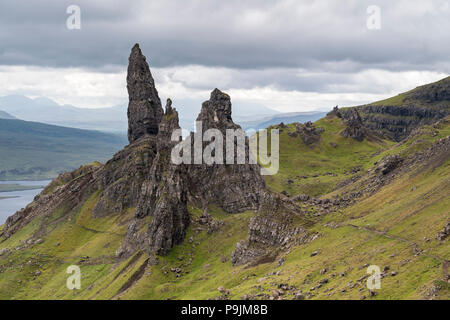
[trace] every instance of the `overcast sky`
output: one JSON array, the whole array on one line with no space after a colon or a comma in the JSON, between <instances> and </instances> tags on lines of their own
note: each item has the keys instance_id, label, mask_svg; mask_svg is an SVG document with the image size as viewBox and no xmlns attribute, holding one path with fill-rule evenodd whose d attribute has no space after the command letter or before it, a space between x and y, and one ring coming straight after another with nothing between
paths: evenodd
<instances>
[{"instance_id":1,"label":"overcast sky","mask_svg":"<svg viewBox=\"0 0 450 320\"><path fill-rule=\"evenodd\" d=\"M162 98L205 100L215 87L228 92L236 102L262 105L281 111L329 110L335 105L356 105L382 99L426 83L438 80L450 74L450 8L448 0L404 0L388 1L338 0L334 1L292 0L255 1L213 0L196 1L144 0L140 1L66 0L0 0L0 95L21 94L32 97L46 96L62 104L70 104L81 107L104 107L128 102L125 79L128 56L131 48L138 41L147 58ZM81 29L67 29L67 6L77 4L81 10ZM373 27L374 11L366 9L374 4L380 8L380 29L369 29L367 23Z\"/></svg>"}]
</instances>

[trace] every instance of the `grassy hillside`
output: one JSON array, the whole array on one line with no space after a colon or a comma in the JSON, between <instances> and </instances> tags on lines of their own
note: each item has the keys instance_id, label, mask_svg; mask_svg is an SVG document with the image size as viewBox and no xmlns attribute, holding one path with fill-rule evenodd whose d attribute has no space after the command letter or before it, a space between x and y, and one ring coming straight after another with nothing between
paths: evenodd
<instances>
[{"instance_id":1,"label":"grassy hillside","mask_svg":"<svg viewBox=\"0 0 450 320\"><path fill-rule=\"evenodd\" d=\"M71 170L81 165L95 160L104 161L108 159L126 144L126 138L111 134L56 126L33 122L0 119L0 179L6 180L54 178L59 173Z\"/></svg>"},{"instance_id":2,"label":"grassy hillside","mask_svg":"<svg viewBox=\"0 0 450 320\"><path fill-rule=\"evenodd\" d=\"M96 192L86 201L73 210L58 209L46 218L38 217L9 239L0 238L0 248L9 248L0 258L0 299L192 299L223 298L240 299L246 296L256 299L266 299L280 295L284 299L293 299L300 290L306 299L450 299L450 285L444 280L443 263L450 259L449 240L439 241L435 236L450 219L450 200L447 193L450 188L450 156L431 161L432 157L425 156L415 161L413 166L401 170L380 188L357 199L354 204L323 216L313 218L310 231L320 234L317 239L307 244L292 246L288 251L279 251L277 259L232 268L229 258L237 242L248 236L248 220L257 213L226 214L215 207L209 207L209 213L222 224L218 231L210 233L203 225L196 222L202 211L190 206L191 222L185 241L174 248L167 257L158 257L158 263L147 264L150 258L146 252L139 252L127 260L116 262L113 255L125 237L127 223L133 215L134 208L103 218L92 218L92 210L99 199L100 191ZM329 197L348 192L355 188L361 190L369 185L378 162L387 155L398 154L403 157L414 156L450 134L450 123L448 119L435 126L425 126L409 139L399 144L381 140L365 140L361 142L339 135L344 126L341 119L330 117L316 122L315 126L324 128L320 142L313 146L306 146L300 138L287 135L294 127L289 126L283 130L281 137L281 168L278 175L267 178L268 186L275 191L288 190L291 194L304 193ZM367 265L380 266L384 273L380 289L371 294L366 287ZM80 290L71 291L66 288L66 268L73 264L79 265L82 273L82 286ZM43 240L30 245L25 242L30 238ZM339 186L337 182L352 179L353 182ZM286 181L290 176L294 182Z\"/></svg>"},{"instance_id":3,"label":"grassy hillside","mask_svg":"<svg viewBox=\"0 0 450 320\"><path fill-rule=\"evenodd\" d=\"M315 127L324 129L319 142L311 145L306 145L299 136L293 137L288 134L295 131L295 124L289 124L284 128L280 128L280 168L277 175L265 177L270 189L279 192L286 191L289 195L306 194L310 196L318 196L329 192L337 187L342 182L351 178L370 166L374 155L390 147L394 143L388 140L376 139L367 139L361 142L343 137L340 133L346 128L343 121L336 117L326 117L314 122Z\"/></svg>"},{"instance_id":4,"label":"grassy hillside","mask_svg":"<svg viewBox=\"0 0 450 320\"><path fill-rule=\"evenodd\" d=\"M0 193L2 192L21 191L27 190L40 189L44 187L42 186L25 186L18 184L0 184Z\"/></svg>"}]
</instances>

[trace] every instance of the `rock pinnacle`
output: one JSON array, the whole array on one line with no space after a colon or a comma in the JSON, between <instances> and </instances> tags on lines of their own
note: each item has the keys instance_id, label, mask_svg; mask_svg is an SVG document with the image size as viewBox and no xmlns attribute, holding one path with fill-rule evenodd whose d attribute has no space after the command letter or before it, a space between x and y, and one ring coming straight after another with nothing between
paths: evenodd
<instances>
[{"instance_id":1,"label":"rock pinnacle","mask_svg":"<svg viewBox=\"0 0 450 320\"><path fill-rule=\"evenodd\" d=\"M128 115L128 140L131 143L145 135L156 135L158 132L158 127L163 115L163 111L160 99L157 91L155 87L154 80L150 71L146 58L142 53L137 43L131 50L128 67L127 82L127 87L129 96Z\"/></svg>"}]
</instances>

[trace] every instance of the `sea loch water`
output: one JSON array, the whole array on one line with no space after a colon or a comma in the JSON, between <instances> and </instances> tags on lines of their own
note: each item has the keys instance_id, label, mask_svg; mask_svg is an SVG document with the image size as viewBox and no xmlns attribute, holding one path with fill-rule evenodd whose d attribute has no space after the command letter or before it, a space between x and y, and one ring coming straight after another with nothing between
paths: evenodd
<instances>
[{"instance_id":1,"label":"sea loch water","mask_svg":"<svg viewBox=\"0 0 450 320\"><path fill-rule=\"evenodd\" d=\"M42 191L42 189L35 189L31 190L18 191L6 192L0 192L0 225L4 223L8 216L13 214L33 201L34 197ZM52 180L45 180L41 181L0 181L0 184L18 184L24 186L45 186L49 184ZM2 199L3 197L7 197L7 199Z\"/></svg>"}]
</instances>

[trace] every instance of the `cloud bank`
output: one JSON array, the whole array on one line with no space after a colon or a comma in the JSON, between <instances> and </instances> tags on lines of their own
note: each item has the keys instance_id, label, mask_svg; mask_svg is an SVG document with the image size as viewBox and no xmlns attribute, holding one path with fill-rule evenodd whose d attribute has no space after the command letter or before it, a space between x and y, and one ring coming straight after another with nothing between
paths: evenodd
<instances>
[{"instance_id":1,"label":"cloud bank","mask_svg":"<svg viewBox=\"0 0 450 320\"><path fill-rule=\"evenodd\" d=\"M272 1L188 1L155 0L149 1L76 1L81 10L81 30L66 29L67 8L73 1L44 1L3 0L0 4L0 94L21 94L32 96L48 96L59 102L89 107L113 105L126 102L125 76L128 55L133 43L139 42L151 66L162 96L205 100L214 86L230 92L232 98L264 105L282 111L326 110L337 104L359 104L386 97L428 82L437 80L450 74L448 55L450 48L450 15L449 0L411 1L307 1L284 0ZM374 4L381 9L379 30L367 29L367 7Z\"/></svg>"}]
</instances>

